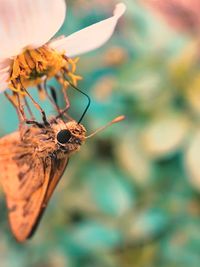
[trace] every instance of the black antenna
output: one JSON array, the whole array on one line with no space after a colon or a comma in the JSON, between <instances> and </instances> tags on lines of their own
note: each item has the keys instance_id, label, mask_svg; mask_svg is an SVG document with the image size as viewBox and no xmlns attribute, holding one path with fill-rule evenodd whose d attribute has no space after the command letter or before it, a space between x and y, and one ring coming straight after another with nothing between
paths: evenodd
<instances>
[{"instance_id":1,"label":"black antenna","mask_svg":"<svg viewBox=\"0 0 200 267\"><path fill-rule=\"evenodd\" d=\"M82 94L87 98L88 102L88 103L83 113L78 122L79 125L80 123L84 117L91 103L91 99L90 99L89 95L88 95L78 88L67 79L66 79L70 85L72 87L76 90Z\"/></svg>"}]
</instances>

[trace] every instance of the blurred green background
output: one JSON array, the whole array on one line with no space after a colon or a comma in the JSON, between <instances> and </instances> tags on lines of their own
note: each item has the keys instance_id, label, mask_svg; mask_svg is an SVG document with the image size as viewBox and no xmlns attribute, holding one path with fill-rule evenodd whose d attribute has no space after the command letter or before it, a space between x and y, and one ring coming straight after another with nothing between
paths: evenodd
<instances>
[{"instance_id":1,"label":"blurred green background","mask_svg":"<svg viewBox=\"0 0 200 267\"><path fill-rule=\"evenodd\" d=\"M176 1L176 8L162 16L168 8L162 10L162 14L152 9L142 1L126 0L127 11L119 23L115 33L110 41L100 49L80 57L77 72L85 78L78 85L92 97L92 104L83 122L89 133L120 114L126 115L126 120L89 139L79 152L72 157L66 171L51 200L48 208L34 237L23 245L17 244L11 235L6 218L6 210L4 197L1 191L0 222L0 267L104 267L198 267L200 263L200 67L199 36L184 15L194 17L194 11L200 13L200 9L188 10L179 15L184 11L178 0L165 1L173 7L172 3ZM116 1L80 0L72 0L68 2L67 18L58 35L71 33L107 17L111 14ZM1 94L0 131L2 136L17 129L17 118L13 109L6 99ZM70 113L75 119L79 118L85 105L85 99L72 90L70 94L71 107ZM50 105L43 103L45 110L52 111Z\"/></svg>"}]
</instances>

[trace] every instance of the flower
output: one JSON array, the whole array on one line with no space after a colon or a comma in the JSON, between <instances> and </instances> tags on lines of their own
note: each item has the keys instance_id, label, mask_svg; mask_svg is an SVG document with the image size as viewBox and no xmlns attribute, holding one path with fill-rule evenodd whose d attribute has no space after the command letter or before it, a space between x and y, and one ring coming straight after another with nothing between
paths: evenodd
<instances>
[{"instance_id":1,"label":"flower","mask_svg":"<svg viewBox=\"0 0 200 267\"><path fill-rule=\"evenodd\" d=\"M1 0L0 5L0 38L1 42L0 47L0 92L8 88L18 92L23 93L23 89L31 85L39 85L45 79L55 77L60 83L64 85L66 75L74 84L82 77L75 75L76 65L77 59L71 58L84 53L96 49L105 43L111 36L114 30L118 20L123 14L126 8L123 3L117 4L113 13L113 16L83 29L67 37L63 36L56 39L50 40L55 33L59 30L65 18L66 6L64 0Z\"/></svg>"}]
</instances>

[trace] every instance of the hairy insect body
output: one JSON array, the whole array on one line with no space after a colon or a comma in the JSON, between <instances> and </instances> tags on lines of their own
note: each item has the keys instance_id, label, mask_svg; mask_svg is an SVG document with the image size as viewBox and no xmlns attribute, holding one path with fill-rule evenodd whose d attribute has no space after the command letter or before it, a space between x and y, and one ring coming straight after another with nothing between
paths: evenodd
<instances>
[{"instance_id":1,"label":"hairy insect body","mask_svg":"<svg viewBox=\"0 0 200 267\"><path fill-rule=\"evenodd\" d=\"M75 121L64 122L63 120L54 118L48 125L43 124L41 128L36 124L30 126L24 125L20 125L20 131L15 132L0 139L0 173L2 186L5 193L9 216L10 226L15 237L18 241L23 242L32 235L51 196L67 165L70 155L78 150L85 140L86 129Z\"/></svg>"},{"instance_id":2,"label":"hairy insect body","mask_svg":"<svg viewBox=\"0 0 200 267\"><path fill-rule=\"evenodd\" d=\"M21 129L22 134L21 141L19 145L23 147L26 150L28 150L33 153L38 157L45 158L56 154L59 158L63 156L64 158L66 155L70 156L72 152L78 151L81 146L85 140L85 135L86 131L84 127L75 121L65 122L59 119L54 121L48 126L41 128L36 125L33 125L29 127L25 125L23 129ZM57 139L57 135L60 131L66 129L70 131L71 135L70 139L64 144L60 144Z\"/></svg>"}]
</instances>

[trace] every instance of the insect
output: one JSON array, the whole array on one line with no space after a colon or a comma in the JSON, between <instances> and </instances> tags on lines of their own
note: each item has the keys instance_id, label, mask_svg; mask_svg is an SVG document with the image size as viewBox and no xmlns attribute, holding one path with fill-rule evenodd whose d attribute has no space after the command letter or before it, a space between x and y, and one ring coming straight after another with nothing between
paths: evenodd
<instances>
[{"instance_id":1,"label":"insect","mask_svg":"<svg viewBox=\"0 0 200 267\"><path fill-rule=\"evenodd\" d=\"M68 163L69 158L74 152L78 151L85 140L110 125L123 119L123 116L118 117L89 136L86 136L86 131L83 125L80 123L86 112L90 104L90 100L88 96L88 104L83 114L78 122L67 116L67 121L62 117L69 106L69 104L63 111L59 110L59 115L48 120L45 113L42 109L26 91L33 103L41 112L43 119L42 124L35 120L27 120L24 113L23 107L20 102L19 96L17 94L18 103L9 95L5 93L7 97L16 108L20 121L19 130L0 139L0 168L1 182L5 193L8 212L8 216L11 230L17 241L22 242L31 237L36 229L38 224L52 194L64 171Z\"/></svg>"}]
</instances>

